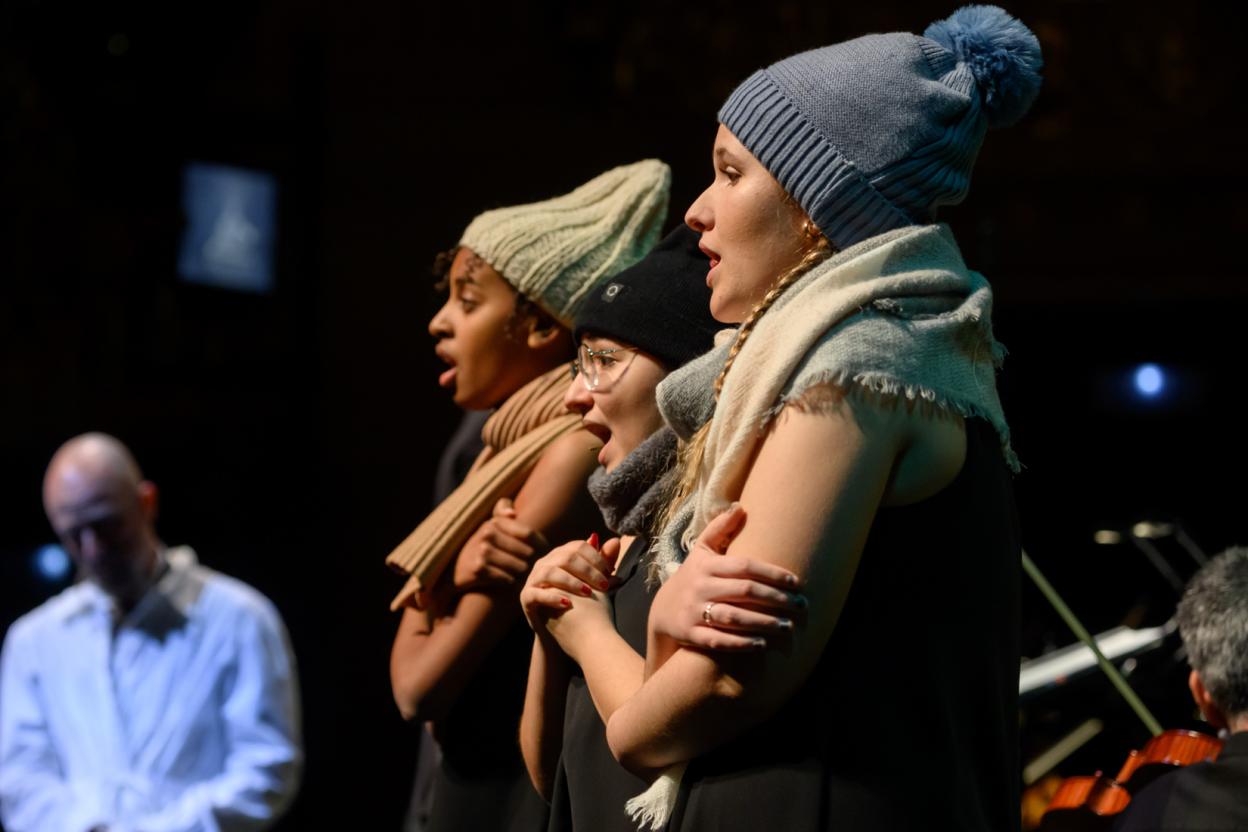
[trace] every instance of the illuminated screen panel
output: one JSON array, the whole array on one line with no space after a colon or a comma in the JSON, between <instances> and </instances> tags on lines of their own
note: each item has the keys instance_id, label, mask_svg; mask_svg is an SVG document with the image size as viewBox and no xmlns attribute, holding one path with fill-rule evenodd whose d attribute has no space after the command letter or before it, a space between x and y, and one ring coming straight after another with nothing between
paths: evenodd
<instances>
[{"instance_id":1,"label":"illuminated screen panel","mask_svg":"<svg viewBox=\"0 0 1248 832\"><path fill-rule=\"evenodd\" d=\"M275 177L268 173L223 165L196 162L186 165L183 176L182 200L187 224L179 252L178 271L182 279L190 282L255 293L270 293L274 285L277 187Z\"/></svg>"}]
</instances>

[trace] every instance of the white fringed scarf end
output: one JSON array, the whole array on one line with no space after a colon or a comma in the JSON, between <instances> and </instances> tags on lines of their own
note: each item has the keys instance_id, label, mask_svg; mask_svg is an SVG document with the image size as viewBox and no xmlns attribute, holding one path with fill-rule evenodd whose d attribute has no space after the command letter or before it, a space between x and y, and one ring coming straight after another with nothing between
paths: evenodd
<instances>
[{"instance_id":1,"label":"white fringed scarf end","mask_svg":"<svg viewBox=\"0 0 1248 832\"><path fill-rule=\"evenodd\" d=\"M671 766L663 771L645 792L626 801L625 810L640 829L647 829L656 832L666 824L672 815L679 791L680 784L687 764L682 762Z\"/></svg>"}]
</instances>

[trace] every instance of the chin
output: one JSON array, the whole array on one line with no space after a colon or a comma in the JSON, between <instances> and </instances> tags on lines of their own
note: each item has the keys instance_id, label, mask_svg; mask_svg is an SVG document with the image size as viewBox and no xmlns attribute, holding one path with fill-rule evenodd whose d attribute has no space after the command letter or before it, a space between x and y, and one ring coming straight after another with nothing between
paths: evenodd
<instances>
[{"instance_id":1,"label":"chin","mask_svg":"<svg viewBox=\"0 0 1248 832\"><path fill-rule=\"evenodd\" d=\"M475 391L471 389L465 389L457 384L452 395L453 402L460 408L466 410L475 410L488 409L489 405L479 403L481 396L480 391Z\"/></svg>"},{"instance_id":2,"label":"chin","mask_svg":"<svg viewBox=\"0 0 1248 832\"><path fill-rule=\"evenodd\" d=\"M726 297L718 292L713 292L709 304L709 311L715 320L728 325L740 324L748 314L749 308L743 311L737 308L741 305L732 297Z\"/></svg>"}]
</instances>

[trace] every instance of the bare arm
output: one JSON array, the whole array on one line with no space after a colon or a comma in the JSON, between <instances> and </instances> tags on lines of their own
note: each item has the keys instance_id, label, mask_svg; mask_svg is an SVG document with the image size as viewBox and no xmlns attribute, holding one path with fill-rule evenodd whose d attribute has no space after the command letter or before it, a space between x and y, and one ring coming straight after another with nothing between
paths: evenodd
<instances>
[{"instance_id":1,"label":"bare arm","mask_svg":"<svg viewBox=\"0 0 1248 832\"><path fill-rule=\"evenodd\" d=\"M517 584L483 591L466 592L453 602L435 598L433 615L428 618L413 609L405 611L393 644L391 658L391 681L395 701L405 719L438 719L447 712L490 651L520 615ZM593 452L600 444L594 436L579 430L558 439L546 450L514 500L515 519L554 540L585 533L581 526L596 525L601 521L590 521L598 515L585 489L585 481L597 464Z\"/></svg>"},{"instance_id":2,"label":"bare arm","mask_svg":"<svg viewBox=\"0 0 1248 832\"><path fill-rule=\"evenodd\" d=\"M522 754L530 779L538 793L548 802L551 798L555 773L562 744L562 732L567 688L571 675L570 662L549 636L536 635L534 641L519 735Z\"/></svg>"},{"instance_id":3,"label":"bare arm","mask_svg":"<svg viewBox=\"0 0 1248 832\"><path fill-rule=\"evenodd\" d=\"M889 406L841 395L836 406L811 413L791 407L782 412L766 437L744 485L741 500L749 519L727 551L785 567L800 578L810 602L807 624L794 631L790 650L735 654L707 654L681 647L651 674L637 694L616 711L608 725L608 743L622 764L643 776L724 743L778 711L812 672L836 624L877 508L882 504L922 498L949 483L960 469L965 450L963 425L957 419L925 419L905 406ZM679 593L680 570L656 596L655 607Z\"/></svg>"},{"instance_id":4,"label":"bare arm","mask_svg":"<svg viewBox=\"0 0 1248 832\"><path fill-rule=\"evenodd\" d=\"M590 631L596 631L610 640L621 641L613 628L604 593L619 549L620 540L613 540L598 549L595 534L589 542L572 541L553 550L536 563L520 596L521 607L535 635L520 731L521 750L531 781L542 796L549 801L562 744L562 734L567 688L576 654L569 649ZM601 587L595 593L590 584Z\"/></svg>"}]
</instances>

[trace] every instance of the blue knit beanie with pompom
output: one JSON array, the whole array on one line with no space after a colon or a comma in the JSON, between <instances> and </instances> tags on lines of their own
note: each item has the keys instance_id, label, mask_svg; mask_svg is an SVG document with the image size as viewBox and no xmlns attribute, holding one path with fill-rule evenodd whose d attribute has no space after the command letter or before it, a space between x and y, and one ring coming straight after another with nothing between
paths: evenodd
<instances>
[{"instance_id":1,"label":"blue knit beanie with pompom","mask_svg":"<svg viewBox=\"0 0 1248 832\"><path fill-rule=\"evenodd\" d=\"M1038 40L1026 26L996 6L964 6L947 19L930 25L922 36L906 33L875 34L791 56L753 74L728 97L718 118L772 174L835 246L842 249L891 229L932 221L938 205L961 203L969 188L970 173L987 128L1012 125L1026 113L1039 91L1042 60Z\"/></svg>"}]
</instances>

